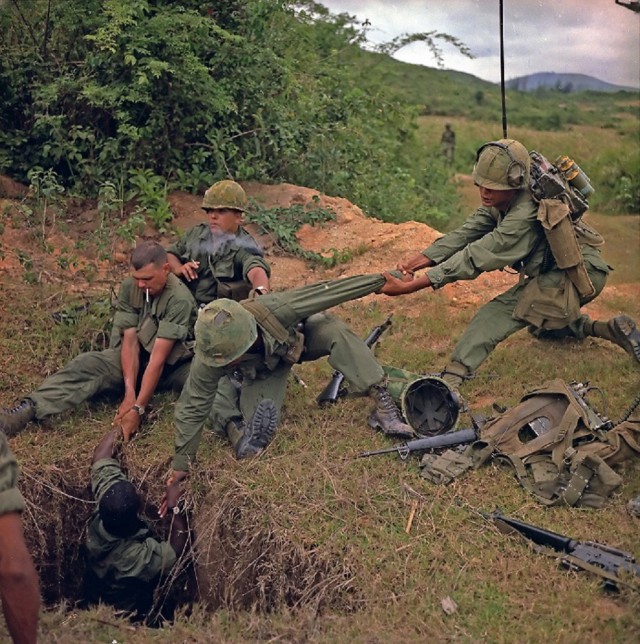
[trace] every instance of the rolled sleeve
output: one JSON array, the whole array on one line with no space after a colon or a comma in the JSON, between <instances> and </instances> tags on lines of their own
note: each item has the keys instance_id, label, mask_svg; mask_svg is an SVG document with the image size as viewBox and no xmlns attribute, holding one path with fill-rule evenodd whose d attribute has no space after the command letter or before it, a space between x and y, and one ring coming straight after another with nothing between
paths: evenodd
<instances>
[{"instance_id":1,"label":"rolled sleeve","mask_svg":"<svg viewBox=\"0 0 640 644\"><path fill-rule=\"evenodd\" d=\"M116 309L113 322L113 327L123 330L130 328L135 328L138 324L140 312L130 304L131 294L131 289L136 288L133 282L132 278L126 278L122 283L118 295Z\"/></svg>"}]
</instances>

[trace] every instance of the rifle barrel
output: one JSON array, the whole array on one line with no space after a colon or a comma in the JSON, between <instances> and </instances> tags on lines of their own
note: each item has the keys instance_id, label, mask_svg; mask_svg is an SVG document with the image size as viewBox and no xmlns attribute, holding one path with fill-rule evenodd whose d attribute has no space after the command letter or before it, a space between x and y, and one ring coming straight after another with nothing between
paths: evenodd
<instances>
[{"instance_id":1,"label":"rifle barrel","mask_svg":"<svg viewBox=\"0 0 640 644\"><path fill-rule=\"evenodd\" d=\"M569 537L535 526L501 514L497 512L486 515L495 522L504 524L512 528L535 543L542 546L548 546L560 552L570 553L576 543L574 540Z\"/></svg>"},{"instance_id":2,"label":"rifle barrel","mask_svg":"<svg viewBox=\"0 0 640 644\"><path fill-rule=\"evenodd\" d=\"M438 435L436 436L413 440L390 447L379 450L359 453L357 457L361 458L388 453L397 452L404 461L411 452L448 447L473 442L477 437L475 429L464 429Z\"/></svg>"}]
</instances>

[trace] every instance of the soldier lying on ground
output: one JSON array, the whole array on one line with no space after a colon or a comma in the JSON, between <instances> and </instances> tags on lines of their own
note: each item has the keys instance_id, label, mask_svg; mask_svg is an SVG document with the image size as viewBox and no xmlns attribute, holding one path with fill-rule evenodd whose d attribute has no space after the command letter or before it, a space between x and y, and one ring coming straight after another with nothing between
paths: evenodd
<instances>
[{"instance_id":1,"label":"soldier lying on ground","mask_svg":"<svg viewBox=\"0 0 640 644\"><path fill-rule=\"evenodd\" d=\"M410 277L421 268L430 267L426 273L408 282L389 276L381 292L393 296L411 293L430 286L435 290L455 281L475 279L480 273L511 267L521 272L521 281L486 304L479 310L458 342L442 377L454 388L471 376L499 342L526 326L534 336L543 338L586 337L603 338L617 344L640 363L640 334L633 320L624 314L605 322L592 320L580 311L580 307L595 298L605 286L610 267L602 260L598 246L602 243L600 236L582 223L575 229L585 268L593 287L590 295L581 298L565 272L558 268L538 216L539 204L535 202L529 187L530 157L525 147L517 141L505 139L481 146L473 170L473 178L479 188L482 205L457 229L443 236L421 253L404 260L397 267ZM566 298L574 294L573 305L567 307Z\"/></svg>"},{"instance_id":2,"label":"soldier lying on ground","mask_svg":"<svg viewBox=\"0 0 640 644\"><path fill-rule=\"evenodd\" d=\"M227 436L234 447L236 458L257 455L272 439L285 393L288 377L293 364L327 356L332 367L344 374L351 391L370 395L377 403L368 420L371 426L389 435L412 438L414 430L405 423L386 389L383 370L366 344L339 319L323 311L344 302L356 299L377 291L386 279L380 274L359 276L318 283L264 295L241 303L226 299L215 300L202 310L196 323L196 350L191 372L176 408L175 434L174 477L183 478L195 457L204 423L210 414L214 422L214 430Z\"/></svg>"},{"instance_id":3,"label":"soldier lying on ground","mask_svg":"<svg viewBox=\"0 0 640 644\"><path fill-rule=\"evenodd\" d=\"M97 506L88 527L85 545L87 569L85 588L87 598L90 603L104 602L128 613L136 619L143 619L148 613L152 605L154 590L162 578L167 576L183 551L187 542L188 530L186 515L179 504L179 499L182 493L179 482L168 485L165 494L171 519L168 542L155 540L146 523L139 517L140 501L136 488L125 476L116 457L118 430L114 429L105 435L94 451L91 472L91 487Z\"/></svg>"},{"instance_id":4,"label":"soldier lying on ground","mask_svg":"<svg viewBox=\"0 0 640 644\"><path fill-rule=\"evenodd\" d=\"M24 501L16 486L18 467L14 457L8 446L6 437L0 431L0 597L9 632L15 643L34 644L37 638L38 613L40 604L39 583L33 562L25 544L20 514L24 509Z\"/></svg>"},{"instance_id":5,"label":"soldier lying on ground","mask_svg":"<svg viewBox=\"0 0 640 644\"><path fill-rule=\"evenodd\" d=\"M200 306L220 297L240 300L247 297L251 288L262 294L269 290L269 266L263 257L262 251L252 236L242 227L243 215L247 212L248 200L242 187L233 181L226 180L215 183L207 190L202 201L202 208L208 216L209 223L202 223L192 228L177 242L168 248L168 260L172 272L185 281Z\"/></svg>"},{"instance_id":6,"label":"soldier lying on ground","mask_svg":"<svg viewBox=\"0 0 640 644\"><path fill-rule=\"evenodd\" d=\"M61 370L49 377L14 408L0 410L0 427L9 436L13 436L34 419L39 420L72 408L87 400L96 394L108 391L125 392L113 424L122 426L126 440L137 431L146 407L156 389L173 389L180 392L186 380L192 355L189 344L193 338L193 326L196 315L196 304L187 287L170 272L165 250L156 242L146 242L139 245L132 253L131 261L133 272L121 285L113 325L111 348L80 354Z\"/></svg>"}]
</instances>

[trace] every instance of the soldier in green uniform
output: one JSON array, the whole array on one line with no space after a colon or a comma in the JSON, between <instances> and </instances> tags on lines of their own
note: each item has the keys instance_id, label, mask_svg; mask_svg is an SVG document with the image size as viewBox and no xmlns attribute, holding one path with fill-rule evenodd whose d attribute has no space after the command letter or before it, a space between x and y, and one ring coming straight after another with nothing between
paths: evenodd
<instances>
[{"instance_id":1,"label":"soldier in green uniform","mask_svg":"<svg viewBox=\"0 0 640 644\"><path fill-rule=\"evenodd\" d=\"M25 506L23 498L17 488L18 466L4 434L0 431L0 597L9 632L14 642L23 642L27 644L35 644L37 637L38 615L40 602L38 577L31 557L25 543L20 515Z\"/></svg>"},{"instance_id":2,"label":"soldier in green uniform","mask_svg":"<svg viewBox=\"0 0 640 644\"><path fill-rule=\"evenodd\" d=\"M441 136L441 151L448 165L452 165L454 161L455 147L456 140L455 133L449 123L445 123L445 128Z\"/></svg>"},{"instance_id":3,"label":"soldier in green uniform","mask_svg":"<svg viewBox=\"0 0 640 644\"><path fill-rule=\"evenodd\" d=\"M208 216L209 221L193 227L178 241L168 248L171 271L186 282L199 305L203 305L219 297L241 300L247 297L251 288L262 294L269 290L270 267L264 259L262 251L252 236L242 227L243 215L247 212L248 200L242 187L234 181L224 180L212 185L205 193L201 207Z\"/></svg>"},{"instance_id":4,"label":"soldier in green uniform","mask_svg":"<svg viewBox=\"0 0 640 644\"><path fill-rule=\"evenodd\" d=\"M91 472L91 487L97 505L88 527L85 545L86 549L87 576L85 584L87 599L90 603L104 602L130 614L134 618L143 619L151 608L154 590L162 578L166 578L187 544L188 528L186 515L179 502L182 491L177 481L168 486L165 494L171 519L168 541L158 541L151 533L146 523L139 517L140 499L135 487L123 473L119 462L116 458L118 429L107 433L94 451Z\"/></svg>"},{"instance_id":5,"label":"soldier in green uniform","mask_svg":"<svg viewBox=\"0 0 640 644\"><path fill-rule=\"evenodd\" d=\"M478 152L473 170L473 179L479 188L482 205L457 229L443 236L422 252L401 262L397 267L409 277L420 269L429 267L424 274L408 282L389 276L381 292L391 296L406 294L428 287L436 289L459 280L470 280L485 272L511 267L522 273L519 283L486 304L479 310L458 342L442 377L455 388L466 378L471 377L497 344L522 328L528 327L534 335L542 337L601 337L619 345L640 363L640 334L633 320L624 314L605 322L595 321L580 312L580 307L597 296L605 285L610 268L603 260L598 247L594 246L599 235L582 224L575 231L584 266L593 286L591 295L579 298L563 269L558 269L538 217L539 204L534 200L529 189L530 157L525 147L516 140L504 139L483 145ZM565 311L565 299L575 291L575 306ZM535 318L521 311L524 307L538 313ZM535 280L535 292L529 285Z\"/></svg>"},{"instance_id":6,"label":"soldier in green uniform","mask_svg":"<svg viewBox=\"0 0 640 644\"><path fill-rule=\"evenodd\" d=\"M125 392L113 424L121 426L127 439L138 429L146 407L156 389L180 391L186 381L192 356L193 328L197 311L195 302L188 288L170 271L166 251L157 242L144 242L132 252L132 275L124 280L120 288L113 324L112 346L104 351L96 351L80 354L61 370L49 377L14 408L0 410L0 427L10 436L15 434L34 418L39 420L75 407L98 393L108 391Z\"/></svg>"},{"instance_id":7,"label":"soldier in green uniform","mask_svg":"<svg viewBox=\"0 0 640 644\"><path fill-rule=\"evenodd\" d=\"M176 406L174 476L183 477L195 457L204 423L216 398L212 415L220 429L225 430L238 458L256 455L271 440L285 393L287 379L293 364L327 356L332 367L342 372L350 384L350 391L370 395L377 403L369 418L369 424L387 434L408 437L415 435L412 428L404 423L396 406L386 389L384 372L365 343L340 320L324 311L339 304L378 291L386 279L378 273L312 284L277 293L271 293L240 303L225 299L216 300L205 307L196 321L196 348L189 379ZM234 385L231 377L240 381L239 387ZM216 397L216 393L223 390L226 395ZM251 419L246 426L243 419Z\"/></svg>"}]
</instances>

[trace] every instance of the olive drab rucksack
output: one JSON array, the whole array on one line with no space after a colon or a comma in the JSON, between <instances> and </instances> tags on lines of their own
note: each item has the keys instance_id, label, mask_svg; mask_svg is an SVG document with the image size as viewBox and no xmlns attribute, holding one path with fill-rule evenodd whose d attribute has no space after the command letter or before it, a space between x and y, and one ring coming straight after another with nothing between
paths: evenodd
<instances>
[{"instance_id":1,"label":"olive drab rucksack","mask_svg":"<svg viewBox=\"0 0 640 644\"><path fill-rule=\"evenodd\" d=\"M622 479L611 467L633 456L640 456L640 419L623 421L616 425L598 416L582 396L589 389L584 385L568 384L558 379L546 383L541 387L526 394L516 406L488 420L480 429L479 438L462 453L450 450L439 456L426 454L421 464L422 476L436 483L447 483L469 469L475 469L494 458L513 467L518 481L540 502L548 506L564 504L574 506L601 507L614 490L620 486Z\"/></svg>"}]
</instances>

